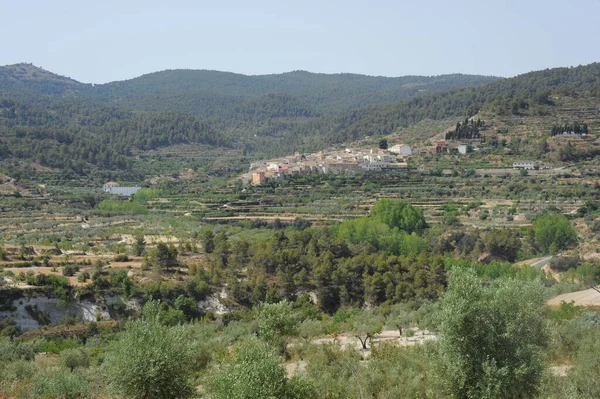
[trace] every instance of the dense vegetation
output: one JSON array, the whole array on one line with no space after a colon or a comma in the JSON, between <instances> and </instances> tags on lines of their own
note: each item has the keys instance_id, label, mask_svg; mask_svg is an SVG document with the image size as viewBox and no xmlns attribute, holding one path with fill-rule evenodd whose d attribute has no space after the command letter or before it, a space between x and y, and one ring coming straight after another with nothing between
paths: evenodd
<instances>
[{"instance_id":1,"label":"dense vegetation","mask_svg":"<svg viewBox=\"0 0 600 399\"><path fill-rule=\"evenodd\" d=\"M168 71L95 88L25 65L0 68L0 219L0 312L14 317L0 317L0 396L31 398L127 397L132 398L351 398L587 398L600 396L597 380L600 316L569 303L546 307L548 297L600 284L600 271L595 244L600 236L599 185L593 138L548 138L551 126L581 131L586 126L564 117L546 121L564 94L593 106L598 94L598 65L541 71L481 86L455 89L489 80L464 76L390 79L342 75L313 75L302 72L263 77L250 77L206 71ZM441 119L436 134L456 124L445 138L462 140L482 137L467 154L439 153L410 158L408 171L362 175L300 174L280 182L245 186L191 165L212 156L228 177L252 156L286 152L396 131L423 118ZM529 155L583 162L555 170L519 171L500 168ZM153 176L132 198L122 198L91 188L100 180L138 181ZM528 136L530 121L540 122L542 138ZM377 137L368 142L386 149L390 138ZM486 122L468 118L483 109ZM45 179L58 170L60 180ZM509 128L526 134L508 136ZM539 268L547 262L553 273ZM454 91L430 94L445 87Z\"/></svg>"},{"instance_id":2,"label":"dense vegetation","mask_svg":"<svg viewBox=\"0 0 600 399\"><path fill-rule=\"evenodd\" d=\"M53 168L70 170L79 175L89 175L96 170L114 169L132 171L131 158L138 152L179 144L201 143L213 146L232 146L250 154L261 156L319 149L330 144L387 134L425 119L465 118L483 109L500 114L544 115L552 112L552 94L598 97L600 74L598 63L575 68L560 68L530 73L481 85L493 79L455 75L433 78L408 77L402 78L373 78L351 75L314 75L302 72L279 75L251 77L208 71L168 71L144 76L134 80L93 87L75 82L26 65L2 68L0 75L7 83L0 90L2 109L0 120L0 153L3 158L23 159ZM477 138L479 126L469 124L458 127L448 138Z\"/></svg>"},{"instance_id":3,"label":"dense vegetation","mask_svg":"<svg viewBox=\"0 0 600 399\"><path fill-rule=\"evenodd\" d=\"M224 146L228 144L208 126L184 114L168 113L137 115L133 113L112 108L87 108L68 103L61 103L44 107L8 100L0 100L0 157L24 159L52 168L66 169L81 175L89 174L92 168L131 172L133 152L159 148L182 143L203 143Z\"/></svg>"}]
</instances>

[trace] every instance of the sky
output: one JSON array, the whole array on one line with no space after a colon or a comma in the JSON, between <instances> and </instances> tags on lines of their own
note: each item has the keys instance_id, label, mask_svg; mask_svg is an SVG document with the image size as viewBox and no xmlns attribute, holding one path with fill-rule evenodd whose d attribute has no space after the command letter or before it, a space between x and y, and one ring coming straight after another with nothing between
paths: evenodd
<instances>
[{"instance_id":1,"label":"sky","mask_svg":"<svg viewBox=\"0 0 600 399\"><path fill-rule=\"evenodd\" d=\"M453 73L491 75L508 77L531 71L560 66L575 66L600 61L600 0L410 0L331 0L160 0L51 0L0 0L0 34L3 39L0 49L0 65L28 62L55 73L87 83L102 83L133 78L143 74L168 69L209 69L256 75L302 70L324 73L356 73L381 76L434 75Z\"/></svg>"}]
</instances>

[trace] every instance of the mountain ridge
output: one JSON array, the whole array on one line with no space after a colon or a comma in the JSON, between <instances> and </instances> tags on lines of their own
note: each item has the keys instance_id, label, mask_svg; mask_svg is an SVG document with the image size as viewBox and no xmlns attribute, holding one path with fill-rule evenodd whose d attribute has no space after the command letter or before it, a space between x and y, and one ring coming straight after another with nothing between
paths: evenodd
<instances>
[{"instance_id":1,"label":"mountain ridge","mask_svg":"<svg viewBox=\"0 0 600 399\"><path fill-rule=\"evenodd\" d=\"M245 80L228 93L193 89L158 93L151 90L157 87L156 80L138 81L132 86L96 87L51 74L48 79L35 77L36 70L29 64L13 66L17 78L7 78L6 68L0 70L0 78L13 84L0 86L0 151L6 159L30 159L48 167L50 160L44 156L49 152L36 144L39 139L57 155L51 161L64 160L66 167L81 175L88 175L95 169L108 170L122 164L133 173L135 166L122 160L174 145L201 144L237 151L254 158L313 150L365 138L385 136L423 120L463 120L482 110L499 115L551 115L558 112L553 106L553 95L588 96L595 108L600 96L600 62L579 67L547 69L491 82L450 82L451 89L443 90L446 86L420 86L422 78L407 78L400 82L404 87L389 96L368 78L357 78L371 83L371 90L329 82L333 89L314 81L309 85L303 84L303 71L285 75L285 82L264 82L254 79ZM175 87L187 84L184 76L178 73L157 74L159 80L168 75ZM83 154L72 154L68 141L76 142ZM197 83L208 89L212 82L206 80ZM403 100L395 101L393 95L406 96ZM230 74L233 84L239 75ZM580 122L566 118L564 123ZM298 90L279 90L282 86ZM596 123L589 127L596 133Z\"/></svg>"}]
</instances>

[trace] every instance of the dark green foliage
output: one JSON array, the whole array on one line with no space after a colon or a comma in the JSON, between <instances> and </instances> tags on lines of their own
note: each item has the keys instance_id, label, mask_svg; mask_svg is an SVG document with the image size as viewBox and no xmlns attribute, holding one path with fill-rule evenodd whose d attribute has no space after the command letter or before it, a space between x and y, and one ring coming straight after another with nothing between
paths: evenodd
<instances>
[{"instance_id":1,"label":"dark green foliage","mask_svg":"<svg viewBox=\"0 0 600 399\"><path fill-rule=\"evenodd\" d=\"M556 256L551 259L549 263L552 270L559 272L563 272L577 267L581 262L581 260L578 254L570 256Z\"/></svg>"},{"instance_id":2,"label":"dark green foliage","mask_svg":"<svg viewBox=\"0 0 600 399\"><path fill-rule=\"evenodd\" d=\"M583 124L576 123L572 125L566 124L564 126L554 125L552 126L551 133L552 136L560 135L564 133L568 134L573 133L577 135L588 134L589 132L587 124L583 123Z\"/></svg>"},{"instance_id":3,"label":"dark green foliage","mask_svg":"<svg viewBox=\"0 0 600 399\"><path fill-rule=\"evenodd\" d=\"M214 240L214 233L211 229L207 229L202 232L201 238L205 253L212 253L214 249L215 245Z\"/></svg>"},{"instance_id":4,"label":"dark green foliage","mask_svg":"<svg viewBox=\"0 0 600 399\"><path fill-rule=\"evenodd\" d=\"M181 295L176 298L174 305L174 308L179 311L183 312L187 320L191 320L191 319L199 317L200 313L196 302L194 299L184 295Z\"/></svg>"},{"instance_id":5,"label":"dark green foliage","mask_svg":"<svg viewBox=\"0 0 600 399\"><path fill-rule=\"evenodd\" d=\"M128 256L125 254L117 254L114 258L115 262L127 262L130 260Z\"/></svg>"},{"instance_id":6,"label":"dark green foliage","mask_svg":"<svg viewBox=\"0 0 600 399\"><path fill-rule=\"evenodd\" d=\"M533 227L535 238L535 243L543 253L556 253L567 248L576 242L577 236L575 229L571 225L568 219L563 214L549 214L538 217L533 223Z\"/></svg>"},{"instance_id":7,"label":"dark green foliage","mask_svg":"<svg viewBox=\"0 0 600 399\"><path fill-rule=\"evenodd\" d=\"M477 121L471 120L466 119L462 124L459 121L454 131L447 132L444 139L449 140L475 139L479 139L483 136L481 136L479 128L484 126L485 122L478 119Z\"/></svg>"},{"instance_id":8,"label":"dark green foliage","mask_svg":"<svg viewBox=\"0 0 600 399\"><path fill-rule=\"evenodd\" d=\"M19 335L21 331L19 327L13 318L9 317L5 317L0 319L0 337L13 337Z\"/></svg>"},{"instance_id":9,"label":"dark green foliage","mask_svg":"<svg viewBox=\"0 0 600 399\"><path fill-rule=\"evenodd\" d=\"M551 107L551 102L547 100L549 91L559 91L563 93L596 93L600 86L600 62L576 68L558 68L532 72L479 87L466 88L419 97L397 103L372 106L330 117L324 117L300 128L299 131L306 133L313 131L326 131L326 127L331 127L326 136L329 142L341 142L359 139L367 135L376 136L390 134L400 127L405 127L425 119L444 119L452 117L469 117L476 114L480 107L501 114L511 113L512 102L518 99L519 103L528 104L528 113L544 112L544 107Z\"/></svg>"},{"instance_id":10,"label":"dark green foliage","mask_svg":"<svg viewBox=\"0 0 600 399\"><path fill-rule=\"evenodd\" d=\"M21 275L24 277L19 276L18 279L25 281L27 284L37 286L50 286L56 289L61 288L65 289L69 287L69 282L66 277L50 274L52 275L39 274L34 276L32 273L28 275Z\"/></svg>"},{"instance_id":11,"label":"dark green foliage","mask_svg":"<svg viewBox=\"0 0 600 399\"><path fill-rule=\"evenodd\" d=\"M177 249L171 244L159 243L156 248L153 252L151 257L154 264L162 268L167 270L177 265L178 263L177 259L178 253Z\"/></svg>"},{"instance_id":12,"label":"dark green foliage","mask_svg":"<svg viewBox=\"0 0 600 399\"><path fill-rule=\"evenodd\" d=\"M519 252L521 245L521 243L518 232L508 229L503 229L501 230L495 230L484 235L483 241L482 242L484 246L484 250L490 253L494 258L506 260L510 262L515 261Z\"/></svg>"},{"instance_id":13,"label":"dark green foliage","mask_svg":"<svg viewBox=\"0 0 600 399\"><path fill-rule=\"evenodd\" d=\"M138 114L112 108L86 107L58 100L42 107L31 104L29 100L7 101L0 109L0 157L27 159L49 167L69 170L78 175L87 175L94 169L108 170L115 169L131 173L132 159L132 151L153 149L182 143L202 143L218 145L227 145L210 127L187 115L173 112L157 114Z\"/></svg>"},{"instance_id":14,"label":"dark green foliage","mask_svg":"<svg viewBox=\"0 0 600 399\"><path fill-rule=\"evenodd\" d=\"M228 297L239 304L250 307L265 301L276 302L285 299L292 301L296 299L299 290L315 291L320 309L333 313L341 306L361 306L366 302L376 305L387 301L394 303L413 298L436 298L443 290L445 281L443 259L430 257L424 252L428 245L422 238L402 232L397 233L406 247L407 254L402 256L386 255L382 253L373 253L373 248L358 244L351 250L345 240L329 235L326 230L309 229L299 232L290 230L285 233L277 232L269 240L252 243L243 253L236 250L227 256L226 273L245 268L248 279L228 279ZM390 253L394 252L390 243L394 242L392 238L383 236L382 240L390 247ZM232 257L240 260L233 262ZM388 227L383 225L387 232Z\"/></svg>"},{"instance_id":15,"label":"dark green foliage","mask_svg":"<svg viewBox=\"0 0 600 399\"><path fill-rule=\"evenodd\" d=\"M164 71L128 81L93 87L68 80L50 79L64 89L41 89L41 81L17 76L7 77L5 69L0 69L0 79L7 79L0 92L6 99L0 100L0 156L36 161L48 166L69 170L78 175L88 175L93 171L102 170L109 176L117 174L138 177L147 171L133 171L132 157L141 151L179 144L198 143L220 146L235 146L246 153L279 154L312 149L371 136L378 137L425 119L441 119L472 116L481 108L501 114L527 112L533 115L546 113L553 104L550 96L557 92L568 95L584 93L592 96L599 91L599 64L539 71L504 80L460 75L433 77L374 78L354 75L317 75L301 72L272 76L251 77L210 71ZM456 138L478 138L477 121L456 130Z\"/></svg>"},{"instance_id":16,"label":"dark green foliage","mask_svg":"<svg viewBox=\"0 0 600 399\"><path fill-rule=\"evenodd\" d=\"M562 146L559 151L559 156L561 161L568 162L573 162L585 160L589 159L593 159L600 154L600 149L594 146L577 147L571 144L571 142L567 142L566 145Z\"/></svg>"},{"instance_id":17,"label":"dark green foliage","mask_svg":"<svg viewBox=\"0 0 600 399\"><path fill-rule=\"evenodd\" d=\"M75 265L65 265L64 267L63 265L62 272L63 276L68 276L66 277L73 276L79 271L79 266Z\"/></svg>"},{"instance_id":18,"label":"dark green foliage","mask_svg":"<svg viewBox=\"0 0 600 399\"><path fill-rule=\"evenodd\" d=\"M134 249L136 256L142 256L144 252L146 247L146 243L145 238L143 233L136 233L135 237L134 238L135 240L134 245Z\"/></svg>"}]
</instances>

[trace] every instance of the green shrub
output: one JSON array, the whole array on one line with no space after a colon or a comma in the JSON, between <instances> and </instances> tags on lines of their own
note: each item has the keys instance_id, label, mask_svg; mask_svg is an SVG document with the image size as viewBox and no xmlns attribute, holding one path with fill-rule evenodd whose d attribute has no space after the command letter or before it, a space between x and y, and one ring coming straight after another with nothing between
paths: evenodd
<instances>
[{"instance_id":1,"label":"green shrub","mask_svg":"<svg viewBox=\"0 0 600 399\"><path fill-rule=\"evenodd\" d=\"M82 348L71 348L65 350L61 352L60 357L60 363L65 367L69 369L72 373L76 367L85 368L89 367L90 363L89 357L87 351Z\"/></svg>"},{"instance_id":2,"label":"green shrub","mask_svg":"<svg viewBox=\"0 0 600 399\"><path fill-rule=\"evenodd\" d=\"M126 262L130 261L130 260L126 254L117 254L114 258L115 261L118 262Z\"/></svg>"},{"instance_id":3,"label":"green shrub","mask_svg":"<svg viewBox=\"0 0 600 399\"><path fill-rule=\"evenodd\" d=\"M148 214L148 209L144 206L136 202L121 201L111 200L104 200L98 205L98 209L104 211L117 213L136 214Z\"/></svg>"},{"instance_id":4,"label":"green shrub","mask_svg":"<svg viewBox=\"0 0 600 399\"><path fill-rule=\"evenodd\" d=\"M82 374L70 372L61 368L59 369L49 369L43 372L37 373L34 377L34 390L36 397L46 399L69 399L88 398L90 390L89 382Z\"/></svg>"},{"instance_id":5,"label":"green shrub","mask_svg":"<svg viewBox=\"0 0 600 399\"><path fill-rule=\"evenodd\" d=\"M222 367L215 369L209 379L208 388L211 399L238 399L261 398L295 399L314 398L318 397L314 388L305 380L295 377L288 379L278 357L274 354L272 349L268 344L257 341L252 341L242 344L236 349L234 355Z\"/></svg>"},{"instance_id":6,"label":"green shrub","mask_svg":"<svg viewBox=\"0 0 600 399\"><path fill-rule=\"evenodd\" d=\"M143 318L128 322L126 329L112 345L106 355L104 363L108 379L112 382L112 388L120 395L126 397L152 399L187 398L194 392L189 380L192 369L192 360L190 344L185 334L185 330L182 326L169 327L161 324L159 303L150 301L145 305Z\"/></svg>"}]
</instances>

